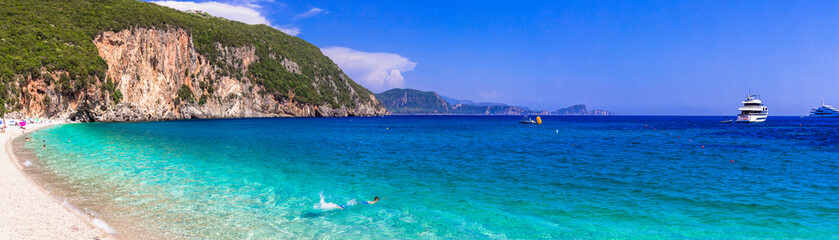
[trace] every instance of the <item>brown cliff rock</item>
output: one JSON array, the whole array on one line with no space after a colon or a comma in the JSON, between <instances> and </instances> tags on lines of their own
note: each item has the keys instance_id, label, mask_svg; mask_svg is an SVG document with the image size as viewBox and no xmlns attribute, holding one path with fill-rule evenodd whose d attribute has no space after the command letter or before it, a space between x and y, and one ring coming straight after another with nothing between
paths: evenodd
<instances>
[{"instance_id":1,"label":"brown cliff rock","mask_svg":"<svg viewBox=\"0 0 839 240\"><path fill-rule=\"evenodd\" d=\"M20 111L11 113L9 117L45 117L90 122L152 121L197 118L286 117L376 116L389 114L373 95L370 103L354 102L353 106L327 106L299 103L294 100L294 92L289 92L287 97L277 96L263 91L262 86L255 84L247 77L248 66L259 60L254 47L246 46L233 48L215 44L221 60L238 74L220 74L230 69L220 69L195 50L191 36L183 29L154 29L138 28L116 32L105 32L96 37L94 42L100 56L108 66L105 79L89 79L90 86L79 92L62 93L58 80L64 72L45 73L38 77L29 77L20 81ZM282 64L285 69L294 74L301 74L298 64L285 57L272 53L271 57L283 59ZM349 78L341 73L339 81L328 81L323 87L335 88L334 82L349 84ZM109 81L113 83L114 90L121 93L121 99L114 99L111 92L103 86ZM357 99L357 94L350 88L351 99ZM316 87L320 81L311 83Z\"/></svg>"}]
</instances>

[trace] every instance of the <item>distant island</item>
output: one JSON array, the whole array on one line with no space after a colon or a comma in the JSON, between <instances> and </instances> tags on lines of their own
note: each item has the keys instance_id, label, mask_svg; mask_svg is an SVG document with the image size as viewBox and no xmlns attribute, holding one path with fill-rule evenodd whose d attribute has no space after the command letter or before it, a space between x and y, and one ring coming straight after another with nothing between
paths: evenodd
<instances>
[{"instance_id":1,"label":"distant island","mask_svg":"<svg viewBox=\"0 0 839 240\"><path fill-rule=\"evenodd\" d=\"M593 115L604 116L615 115L615 113L600 109L588 110L585 104L580 104L552 111L542 110L532 110L526 107L516 106L512 106L501 103L478 103L467 100L460 100L440 95L432 91L423 91L412 89L400 89L396 88L374 95L384 106L391 113L395 115Z\"/></svg>"}]
</instances>

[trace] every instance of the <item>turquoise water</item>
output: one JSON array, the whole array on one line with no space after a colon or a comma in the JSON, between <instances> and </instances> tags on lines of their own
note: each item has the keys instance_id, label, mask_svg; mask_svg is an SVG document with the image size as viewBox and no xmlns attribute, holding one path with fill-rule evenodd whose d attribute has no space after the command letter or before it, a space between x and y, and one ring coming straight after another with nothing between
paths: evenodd
<instances>
[{"instance_id":1,"label":"turquoise water","mask_svg":"<svg viewBox=\"0 0 839 240\"><path fill-rule=\"evenodd\" d=\"M516 117L403 117L371 118L317 118L206 120L142 123L95 123L62 125L32 133L33 140L25 144L39 160L34 165L58 179L48 186L62 186L71 204L83 208L116 227L121 234L175 238L315 238L370 239L393 238L498 239L590 238L652 239L839 238L839 121L773 117L763 124L720 124L721 117L546 117L544 125L521 125ZM375 195L385 199L373 205L352 205L343 211L320 207L321 192L325 203L345 204L353 200L371 200Z\"/></svg>"}]
</instances>

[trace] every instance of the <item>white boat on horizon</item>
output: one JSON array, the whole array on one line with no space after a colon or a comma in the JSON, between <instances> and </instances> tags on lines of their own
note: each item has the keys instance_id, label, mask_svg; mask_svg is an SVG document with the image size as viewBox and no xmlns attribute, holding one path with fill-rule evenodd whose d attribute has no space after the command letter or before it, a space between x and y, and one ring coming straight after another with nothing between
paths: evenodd
<instances>
[{"instance_id":1,"label":"white boat on horizon","mask_svg":"<svg viewBox=\"0 0 839 240\"><path fill-rule=\"evenodd\" d=\"M737 110L741 112L737 117L736 122L739 123L757 123L764 122L768 115L768 108L764 106L759 96L760 95L749 94L746 99L741 103L744 105Z\"/></svg>"},{"instance_id":2,"label":"white boat on horizon","mask_svg":"<svg viewBox=\"0 0 839 240\"><path fill-rule=\"evenodd\" d=\"M811 111L808 117L813 118L839 118L839 110L829 105L825 105L823 99L819 108L815 108L811 109Z\"/></svg>"}]
</instances>

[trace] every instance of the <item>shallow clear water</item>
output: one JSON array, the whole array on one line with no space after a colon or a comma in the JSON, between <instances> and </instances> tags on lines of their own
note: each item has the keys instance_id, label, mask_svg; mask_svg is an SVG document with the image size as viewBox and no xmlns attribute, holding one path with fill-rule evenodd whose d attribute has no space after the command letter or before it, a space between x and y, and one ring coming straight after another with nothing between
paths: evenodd
<instances>
[{"instance_id":1,"label":"shallow clear water","mask_svg":"<svg viewBox=\"0 0 839 240\"><path fill-rule=\"evenodd\" d=\"M839 121L774 116L762 124L721 124L722 117L544 117L544 125L521 125L516 117L393 117L373 118L299 118L178 121L173 122L68 124L32 133L33 140L24 144L39 159L35 165L58 180L48 186L63 186L72 204L89 209L122 233L151 234L171 238L503 238L728 238L838 238L839 230ZM372 200L373 195L385 198L375 205L355 205L343 210L316 209L321 191L329 203L344 204L351 200Z\"/></svg>"}]
</instances>

